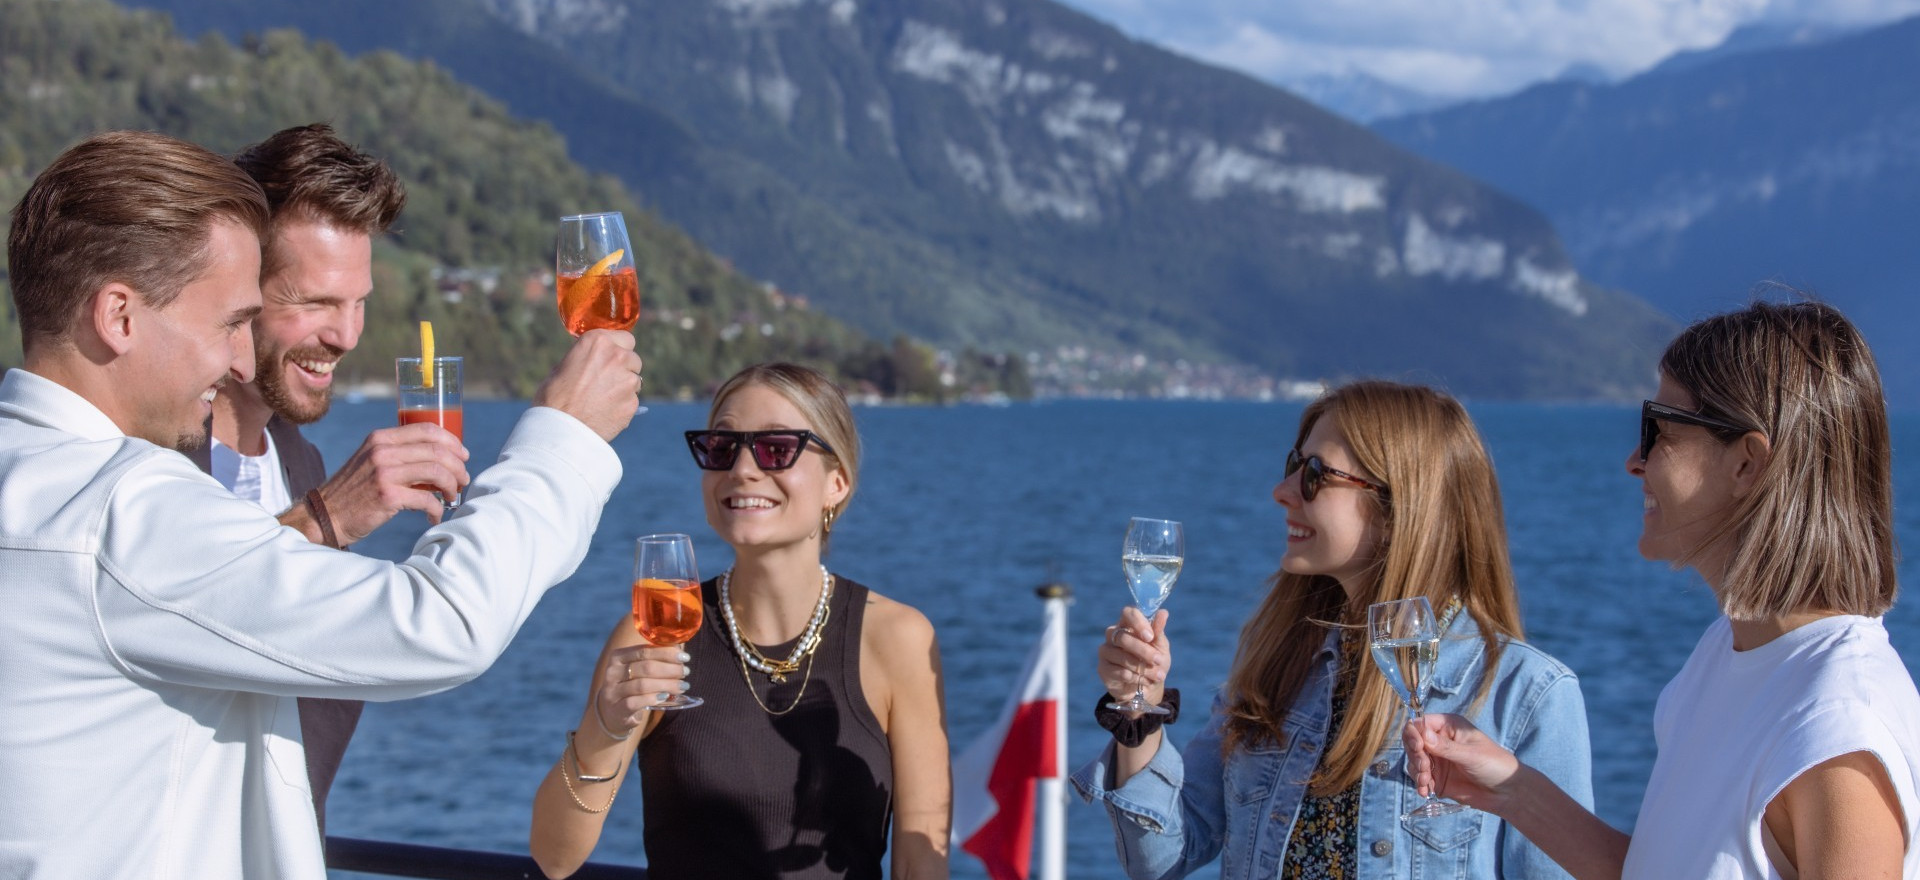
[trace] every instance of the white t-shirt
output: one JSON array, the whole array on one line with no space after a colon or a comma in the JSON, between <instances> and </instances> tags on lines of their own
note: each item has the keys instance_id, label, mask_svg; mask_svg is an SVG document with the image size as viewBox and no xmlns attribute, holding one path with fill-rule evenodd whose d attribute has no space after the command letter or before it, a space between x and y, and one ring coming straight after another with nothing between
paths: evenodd
<instances>
[{"instance_id":1,"label":"white t-shirt","mask_svg":"<svg viewBox=\"0 0 1920 880\"><path fill-rule=\"evenodd\" d=\"M1734 651L1730 623L1724 616L1708 628L1682 670L1663 690L1653 719L1658 752L1625 863L1623 878L1781 878L1766 852L1771 841L1764 829L1763 811L1785 786L1813 766L1844 754L1866 750L1879 758L1898 793L1910 843L1902 866L1905 878L1920 878L1920 781L1920 695L1878 617L1836 616L1811 622L1747 652Z\"/></svg>"},{"instance_id":2,"label":"white t-shirt","mask_svg":"<svg viewBox=\"0 0 1920 880\"><path fill-rule=\"evenodd\" d=\"M292 499L271 433L263 432L266 444L264 455L247 456L209 436L211 471L213 477L235 495L255 503L268 512L277 515L291 508Z\"/></svg>"}]
</instances>

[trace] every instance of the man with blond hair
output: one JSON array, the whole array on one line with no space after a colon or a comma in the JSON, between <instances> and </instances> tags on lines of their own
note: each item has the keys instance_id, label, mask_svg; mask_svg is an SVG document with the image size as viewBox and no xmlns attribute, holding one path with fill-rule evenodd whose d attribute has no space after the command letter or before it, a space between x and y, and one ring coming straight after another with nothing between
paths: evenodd
<instances>
[{"instance_id":1,"label":"man with blond hair","mask_svg":"<svg viewBox=\"0 0 1920 880\"><path fill-rule=\"evenodd\" d=\"M609 444L635 413L640 364L630 333L585 333L556 368L504 444L499 463L474 477L460 515L429 529L404 563L373 560L333 549L365 534L379 513L315 506L303 533L227 491L176 451L200 445L220 385L253 377L252 321L260 309L260 243L269 223L261 188L225 158L161 134L112 131L72 147L42 172L13 211L7 246L12 293L23 336L25 365L0 378L0 607L0 835L0 877L325 878L293 698L311 695L387 701L441 691L476 677L500 655L542 594L578 566L622 468Z\"/></svg>"}]
</instances>

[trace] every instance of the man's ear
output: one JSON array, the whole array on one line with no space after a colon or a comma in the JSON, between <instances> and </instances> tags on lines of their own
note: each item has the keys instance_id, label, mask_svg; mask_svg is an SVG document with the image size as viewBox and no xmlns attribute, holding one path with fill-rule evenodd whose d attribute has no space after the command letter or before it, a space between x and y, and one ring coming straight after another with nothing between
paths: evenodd
<instances>
[{"instance_id":1,"label":"man's ear","mask_svg":"<svg viewBox=\"0 0 1920 880\"><path fill-rule=\"evenodd\" d=\"M1736 495L1743 497L1754 489L1771 458L1771 445L1768 437L1757 431L1750 431L1734 441L1730 449Z\"/></svg>"},{"instance_id":2,"label":"man's ear","mask_svg":"<svg viewBox=\"0 0 1920 880\"><path fill-rule=\"evenodd\" d=\"M105 348L117 356L126 354L132 349L136 332L142 328L136 327L138 306L137 292L121 282L111 282L102 286L87 302L86 325Z\"/></svg>"}]
</instances>

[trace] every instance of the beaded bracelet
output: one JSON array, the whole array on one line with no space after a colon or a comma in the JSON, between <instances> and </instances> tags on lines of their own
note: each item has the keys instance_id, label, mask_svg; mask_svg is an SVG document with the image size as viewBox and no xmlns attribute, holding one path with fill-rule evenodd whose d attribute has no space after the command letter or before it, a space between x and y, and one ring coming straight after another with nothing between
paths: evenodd
<instances>
[{"instance_id":1,"label":"beaded bracelet","mask_svg":"<svg viewBox=\"0 0 1920 880\"><path fill-rule=\"evenodd\" d=\"M618 767L613 773L602 776L597 776L585 774L581 766L575 743L576 731L569 730L567 737L568 741L566 752L573 765L573 775L581 781L589 783L601 783L611 781L618 777L619 773Z\"/></svg>"},{"instance_id":2,"label":"beaded bracelet","mask_svg":"<svg viewBox=\"0 0 1920 880\"><path fill-rule=\"evenodd\" d=\"M1110 732L1117 743L1128 748L1139 746L1146 738L1165 724L1173 723L1179 718L1180 696L1178 688L1167 688L1159 706L1167 710L1166 714L1143 714L1137 717L1131 717L1122 710L1108 708L1108 704L1119 699L1103 691L1095 705L1095 720L1102 728Z\"/></svg>"},{"instance_id":3,"label":"beaded bracelet","mask_svg":"<svg viewBox=\"0 0 1920 880\"><path fill-rule=\"evenodd\" d=\"M573 786L573 777L578 775L582 782L605 782L615 780L620 772L618 767L613 774L605 776L587 776L581 772L578 755L574 745L575 731L570 730L567 735L567 745L562 759L561 774L566 790L573 802L582 810L590 814L598 814L607 812L617 798L619 787L615 787L606 804L597 810L585 804ZM569 762L573 771L569 774Z\"/></svg>"}]
</instances>

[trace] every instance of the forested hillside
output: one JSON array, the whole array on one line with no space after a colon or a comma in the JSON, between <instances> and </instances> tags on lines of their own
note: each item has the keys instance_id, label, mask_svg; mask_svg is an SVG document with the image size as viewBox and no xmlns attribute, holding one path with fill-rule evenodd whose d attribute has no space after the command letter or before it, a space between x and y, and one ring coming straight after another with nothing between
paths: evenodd
<instances>
[{"instance_id":1,"label":"forested hillside","mask_svg":"<svg viewBox=\"0 0 1920 880\"><path fill-rule=\"evenodd\" d=\"M588 173L568 159L564 140L545 124L525 122L433 65L378 51L355 57L291 31L271 31L236 45L216 35L187 42L161 13L127 11L103 0L0 0L0 201L12 207L38 171L64 148L92 133L117 127L161 130L228 153L293 123L329 121L343 137L393 164L411 193L396 235L376 248L375 290L362 343L341 367L347 385L390 381L392 356L410 351L416 318L435 321L442 350L468 356L470 383L497 393L528 395L570 341L552 307L551 264L553 223L562 214L611 209L626 212L645 291L642 322L635 329L647 365L648 393L696 394L746 363L775 358L799 359L830 370L853 385L892 395L940 399L970 390L1027 392L1022 361L969 352L941 359L930 347L902 338L877 341L738 271L641 206L620 181ZM9 303L0 303L0 366L19 363L19 340Z\"/></svg>"}]
</instances>

